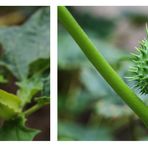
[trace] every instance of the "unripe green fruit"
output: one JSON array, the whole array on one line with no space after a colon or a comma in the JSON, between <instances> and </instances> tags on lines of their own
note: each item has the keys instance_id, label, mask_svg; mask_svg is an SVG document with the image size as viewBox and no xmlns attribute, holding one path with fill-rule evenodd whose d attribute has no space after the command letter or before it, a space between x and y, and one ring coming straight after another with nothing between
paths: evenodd
<instances>
[{"instance_id":1,"label":"unripe green fruit","mask_svg":"<svg viewBox=\"0 0 148 148\"><path fill-rule=\"evenodd\" d=\"M144 40L143 40L140 42L138 47L136 48L138 52L136 53L138 54L132 54L133 67L130 68L131 75L130 79L134 81L135 83L135 87L139 89L141 94L148 94L148 31L146 28L147 34L147 38Z\"/></svg>"}]
</instances>

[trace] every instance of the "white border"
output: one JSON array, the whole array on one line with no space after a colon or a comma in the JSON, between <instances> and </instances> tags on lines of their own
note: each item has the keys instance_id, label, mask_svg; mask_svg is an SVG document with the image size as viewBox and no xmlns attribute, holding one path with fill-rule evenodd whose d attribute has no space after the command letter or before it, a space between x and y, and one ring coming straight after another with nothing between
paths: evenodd
<instances>
[{"instance_id":1,"label":"white border","mask_svg":"<svg viewBox=\"0 0 148 148\"><path fill-rule=\"evenodd\" d=\"M50 67L51 71L50 73L51 79L50 77L51 86L50 84L51 91L49 92L51 92L50 109L50 117L51 115L50 121L51 125L50 129L51 131L50 133L51 141L56 141L57 139L57 108L57 7L56 5L52 5L52 7L50 9L50 40L50 57L51 57L50 61L51 65Z\"/></svg>"},{"instance_id":2,"label":"white border","mask_svg":"<svg viewBox=\"0 0 148 148\"><path fill-rule=\"evenodd\" d=\"M146 0L1 0L0 2L0 6L11 6L9 5L14 6L50 6L54 5L56 6L60 5L73 6L98 6L96 5L101 6L148 6L148 1Z\"/></svg>"},{"instance_id":3,"label":"white border","mask_svg":"<svg viewBox=\"0 0 148 148\"><path fill-rule=\"evenodd\" d=\"M148 1L144 0L129 0L131 1L125 0L53 0L56 1L57 6L58 5L75 6L98 6L96 5L103 6L139 6L148 5Z\"/></svg>"},{"instance_id":4,"label":"white border","mask_svg":"<svg viewBox=\"0 0 148 148\"><path fill-rule=\"evenodd\" d=\"M78 142L80 141L74 142L58 142L60 141L55 142L51 141L52 142L0 142L0 145L1 147L5 146L5 148L21 148L19 147L23 148L27 148L25 147L32 148L30 147L39 148L142 148L140 147L145 148L147 148L147 142L129 142L131 141L123 142L107 142L109 141L103 142L88 142L90 141L84 142L82 141Z\"/></svg>"},{"instance_id":5,"label":"white border","mask_svg":"<svg viewBox=\"0 0 148 148\"><path fill-rule=\"evenodd\" d=\"M11 6L9 5L14 6L49 6L50 5L52 0L1 0L0 2L0 6Z\"/></svg>"},{"instance_id":6,"label":"white border","mask_svg":"<svg viewBox=\"0 0 148 148\"><path fill-rule=\"evenodd\" d=\"M143 148L147 147L147 142L99 142L101 141L95 142L65 142L58 142L57 139L57 7L58 5L75 6L148 6L148 1L144 0L114 0L1 0L0 2L0 6L47 6L51 6L50 16L50 35L51 33L50 42L50 49L51 62L50 60L51 66L51 73L50 77L51 83L51 89L50 112L51 110L50 116L51 116L50 120L51 126L50 124L51 134L51 140L49 143L48 141L44 142L7 142L0 142L0 146L3 148L3 147L20 148L20 147L24 148L28 147L43 148L49 147L68 148L82 147L89 148L91 147L96 148L100 147L101 148L109 147L118 148L132 147L137 148L141 147Z\"/></svg>"}]
</instances>

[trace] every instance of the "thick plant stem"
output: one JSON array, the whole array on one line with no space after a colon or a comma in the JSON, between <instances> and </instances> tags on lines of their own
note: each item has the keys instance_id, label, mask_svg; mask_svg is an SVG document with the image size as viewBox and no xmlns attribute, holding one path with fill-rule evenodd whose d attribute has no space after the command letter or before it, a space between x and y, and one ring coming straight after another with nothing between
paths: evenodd
<instances>
[{"instance_id":1,"label":"thick plant stem","mask_svg":"<svg viewBox=\"0 0 148 148\"><path fill-rule=\"evenodd\" d=\"M100 53L98 51L94 45L83 30L82 29L70 13L64 6L59 6L58 9L58 17L60 21L66 29L71 35L76 42L92 64L94 65L97 70L103 77L114 90L129 106L141 119L145 124L148 128L148 108L144 103L144 102L139 99L136 95L127 85L113 69Z\"/></svg>"}]
</instances>

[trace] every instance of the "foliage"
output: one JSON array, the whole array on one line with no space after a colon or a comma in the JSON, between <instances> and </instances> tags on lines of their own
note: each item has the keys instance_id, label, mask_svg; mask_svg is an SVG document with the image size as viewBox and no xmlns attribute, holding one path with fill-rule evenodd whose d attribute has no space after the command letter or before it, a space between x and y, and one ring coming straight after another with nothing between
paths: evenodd
<instances>
[{"instance_id":1,"label":"foliage","mask_svg":"<svg viewBox=\"0 0 148 148\"><path fill-rule=\"evenodd\" d=\"M49 41L49 29L48 29L50 24L49 19L49 10L47 7L46 9L42 9L40 10L31 17L26 23L21 26L13 27L8 27L10 28L5 27L0 29L0 41L4 50L4 52L1 57L3 61L3 65L7 67L19 80L25 78L29 75L29 69L32 63L34 62L38 62L38 60L40 60L38 64L40 69L43 68L42 65L40 65L44 60L49 58L49 48L46 48L50 46ZM47 66L45 65L47 64L43 65L43 66Z\"/></svg>"},{"instance_id":2,"label":"foliage","mask_svg":"<svg viewBox=\"0 0 148 148\"><path fill-rule=\"evenodd\" d=\"M50 23L49 19L50 15L49 7L42 7L34 14L23 24L19 26L3 27L0 28L0 43L3 49L1 54L0 61L0 66L3 71L0 76L0 83L7 83L3 76L5 73L8 83L11 77L7 75L15 76L17 88L17 92L16 95L7 92L3 90L0 90L0 118L5 121L0 129L0 140L33 140L35 136L39 133L39 130L33 129L26 127L27 118L28 116L44 106L49 104L49 59L49 50L50 42L49 44L50 34L49 27ZM28 103L35 104L28 109ZM36 97L41 98L39 102L35 99ZM45 87L47 87L46 93L42 93L45 91Z\"/></svg>"},{"instance_id":3,"label":"foliage","mask_svg":"<svg viewBox=\"0 0 148 148\"><path fill-rule=\"evenodd\" d=\"M17 118L13 120L13 119L7 122L6 120L6 122L2 128L0 130L0 139L3 141L11 140L12 141L24 141L31 140L40 132L37 130L31 129L26 127L25 124L25 117L19 117Z\"/></svg>"}]
</instances>

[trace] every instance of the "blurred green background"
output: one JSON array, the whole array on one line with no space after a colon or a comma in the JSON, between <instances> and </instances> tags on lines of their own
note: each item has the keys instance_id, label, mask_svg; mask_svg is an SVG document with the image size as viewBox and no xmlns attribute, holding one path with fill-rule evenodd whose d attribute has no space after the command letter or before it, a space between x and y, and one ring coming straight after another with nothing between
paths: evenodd
<instances>
[{"instance_id":1,"label":"blurred green background","mask_svg":"<svg viewBox=\"0 0 148 148\"><path fill-rule=\"evenodd\" d=\"M81 140L85 141L90 140L141 140L148 140L148 130L133 112L121 99L103 79L96 71L95 69L84 55L75 42L63 27L59 23L58 32L58 140ZM135 47L138 46L138 41L143 39L146 37L145 28L146 22L148 22L148 7L81 7L67 7L82 27L105 58L126 82L131 87L134 85L125 78L128 74L128 70L131 63L129 57L130 57L130 53L135 51ZM147 105L148 101L148 96L139 94L139 90L134 90Z\"/></svg>"}]
</instances>

